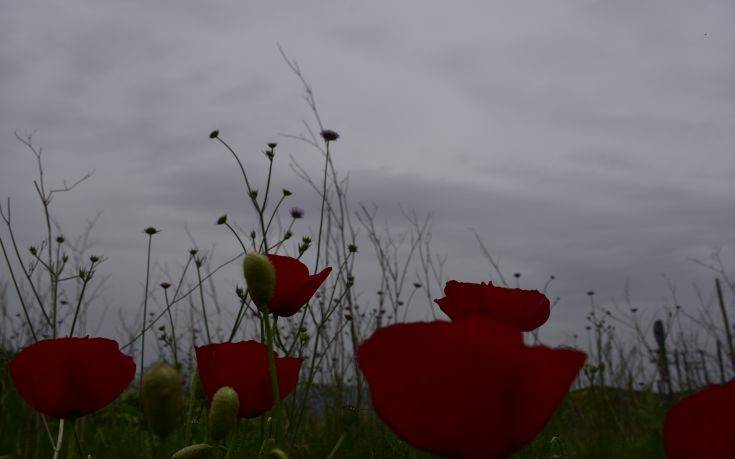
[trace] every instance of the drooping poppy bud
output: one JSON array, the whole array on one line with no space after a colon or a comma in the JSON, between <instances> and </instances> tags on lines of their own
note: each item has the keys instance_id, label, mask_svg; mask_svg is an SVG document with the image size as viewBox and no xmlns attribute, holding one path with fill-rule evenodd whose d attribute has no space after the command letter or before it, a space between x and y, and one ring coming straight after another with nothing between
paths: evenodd
<instances>
[{"instance_id":1,"label":"drooping poppy bud","mask_svg":"<svg viewBox=\"0 0 735 459\"><path fill-rule=\"evenodd\" d=\"M274 266L264 254L250 252L245 256L243 264L243 270L249 293L257 305L264 305L268 303L272 297L274 292L276 279L276 272Z\"/></svg>"},{"instance_id":2,"label":"drooping poppy bud","mask_svg":"<svg viewBox=\"0 0 735 459\"><path fill-rule=\"evenodd\" d=\"M236 426L239 408L239 399L237 393L232 387L224 386L217 390L213 396L209 412L209 434L213 441L219 441L225 438L228 433Z\"/></svg>"},{"instance_id":3,"label":"drooping poppy bud","mask_svg":"<svg viewBox=\"0 0 735 459\"><path fill-rule=\"evenodd\" d=\"M181 449L172 455L170 459L199 459L208 457L210 453L214 448L213 446L206 444L194 444Z\"/></svg>"},{"instance_id":4,"label":"drooping poppy bud","mask_svg":"<svg viewBox=\"0 0 735 459\"><path fill-rule=\"evenodd\" d=\"M160 363L147 372L143 379L142 393L141 393L144 415L151 430L161 438L165 437L175 429L180 419L183 408L182 378L177 370L169 365Z\"/></svg>"}]
</instances>

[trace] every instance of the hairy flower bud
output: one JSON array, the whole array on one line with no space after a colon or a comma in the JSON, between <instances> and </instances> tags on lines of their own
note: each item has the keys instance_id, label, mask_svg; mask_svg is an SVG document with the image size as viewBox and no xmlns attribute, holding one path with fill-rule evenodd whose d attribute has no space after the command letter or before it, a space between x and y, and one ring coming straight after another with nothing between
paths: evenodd
<instances>
[{"instance_id":1,"label":"hairy flower bud","mask_svg":"<svg viewBox=\"0 0 735 459\"><path fill-rule=\"evenodd\" d=\"M182 380L178 371L170 365L164 364L158 364L147 372L143 380L143 384L141 393L144 415L151 430L160 437L165 437L174 430L181 418L181 413L183 406Z\"/></svg>"},{"instance_id":2,"label":"hairy flower bud","mask_svg":"<svg viewBox=\"0 0 735 459\"><path fill-rule=\"evenodd\" d=\"M226 214L219 217L216 223L218 225L222 225L227 223L227 216Z\"/></svg>"},{"instance_id":3,"label":"hairy flower bud","mask_svg":"<svg viewBox=\"0 0 735 459\"><path fill-rule=\"evenodd\" d=\"M215 448L211 445L205 444L194 444L181 449L172 455L170 459L199 459L208 457L210 452Z\"/></svg>"},{"instance_id":4,"label":"hairy flower bud","mask_svg":"<svg viewBox=\"0 0 735 459\"><path fill-rule=\"evenodd\" d=\"M219 134L219 130L214 130L209 134L209 138L212 139L218 138Z\"/></svg>"},{"instance_id":5,"label":"hairy flower bud","mask_svg":"<svg viewBox=\"0 0 735 459\"><path fill-rule=\"evenodd\" d=\"M266 255L251 252L245 256L243 264L243 271L248 290L255 303L260 306L265 306L271 298L273 294L275 286L275 268Z\"/></svg>"},{"instance_id":6,"label":"hairy flower bud","mask_svg":"<svg viewBox=\"0 0 735 459\"><path fill-rule=\"evenodd\" d=\"M219 388L213 396L209 412L209 434L213 441L219 441L225 438L228 433L236 426L239 407L239 399L235 390L228 386Z\"/></svg>"}]
</instances>

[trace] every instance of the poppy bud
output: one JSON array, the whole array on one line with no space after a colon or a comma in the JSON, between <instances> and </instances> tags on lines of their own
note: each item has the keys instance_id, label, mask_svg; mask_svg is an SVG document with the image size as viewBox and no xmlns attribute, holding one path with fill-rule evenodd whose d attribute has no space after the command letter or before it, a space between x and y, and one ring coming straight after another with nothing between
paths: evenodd
<instances>
[{"instance_id":1,"label":"poppy bud","mask_svg":"<svg viewBox=\"0 0 735 459\"><path fill-rule=\"evenodd\" d=\"M194 444L181 449L172 455L170 459L197 459L209 457L209 453L215 448L213 446L206 444Z\"/></svg>"},{"instance_id":2,"label":"poppy bud","mask_svg":"<svg viewBox=\"0 0 735 459\"><path fill-rule=\"evenodd\" d=\"M351 253L356 253L358 249L358 247L354 244L349 244L348 247L348 251Z\"/></svg>"},{"instance_id":3,"label":"poppy bud","mask_svg":"<svg viewBox=\"0 0 735 459\"><path fill-rule=\"evenodd\" d=\"M269 143L266 145L271 149L275 149L277 145L277 143L273 142Z\"/></svg>"},{"instance_id":4,"label":"poppy bud","mask_svg":"<svg viewBox=\"0 0 735 459\"><path fill-rule=\"evenodd\" d=\"M60 244L64 243L65 239L63 236L59 236L56 238L56 242L59 244Z\"/></svg>"},{"instance_id":5,"label":"poppy bud","mask_svg":"<svg viewBox=\"0 0 735 459\"><path fill-rule=\"evenodd\" d=\"M209 432L212 440L217 441L223 440L232 428L236 426L239 408L239 399L235 390L228 386L224 386L217 390L212 399L209 414Z\"/></svg>"},{"instance_id":6,"label":"poppy bud","mask_svg":"<svg viewBox=\"0 0 735 459\"><path fill-rule=\"evenodd\" d=\"M275 268L266 255L251 252L246 255L244 259L243 266L244 277L247 284L248 290L255 303L260 306L265 306L273 295L275 284Z\"/></svg>"},{"instance_id":7,"label":"poppy bud","mask_svg":"<svg viewBox=\"0 0 735 459\"><path fill-rule=\"evenodd\" d=\"M95 263L99 262L100 258L100 257L95 255L91 255L89 258L89 259L91 263Z\"/></svg>"},{"instance_id":8,"label":"poppy bud","mask_svg":"<svg viewBox=\"0 0 735 459\"><path fill-rule=\"evenodd\" d=\"M209 134L209 138L212 139L218 138L219 134L219 132L218 130L214 130Z\"/></svg>"},{"instance_id":9,"label":"poppy bud","mask_svg":"<svg viewBox=\"0 0 735 459\"><path fill-rule=\"evenodd\" d=\"M227 216L226 214L219 217L216 223L218 225L222 225L227 223Z\"/></svg>"},{"instance_id":10,"label":"poppy bud","mask_svg":"<svg viewBox=\"0 0 735 459\"><path fill-rule=\"evenodd\" d=\"M37 248L34 246L30 246L29 248L29 252L34 256L38 255L37 254Z\"/></svg>"},{"instance_id":11,"label":"poppy bud","mask_svg":"<svg viewBox=\"0 0 735 459\"><path fill-rule=\"evenodd\" d=\"M146 373L143 379L142 394L141 393L144 414L150 428L158 437L165 437L174 430L180 418L183 402L181 377L177 370L166 364L158 364Z\"/></svg>"},{"instance_id":12,"label":"poppy bud","mask_svg":"<svg viewBox=\"0 0 735 459\"><path fill-rule=\"evenodd\" d=\"M289 457L282 449L278 448L275 448L271 450L270 451L266 457L268 459L289 459Z\"/></svg>"},{"instance_id":13,"label":"poppy bud","mask_svg":"<svg viewBox=\"0 0 735 459\"><path fill-rule=\"evenodd\" d=\"M291 191L287 189L283 189L282 192L284 196L291 196L292 194L292 192Z\"/></svg>"},{"instance_id":14,"label":"poppy bud","mask_svg":"<svg viewBox=\"0 0 735 459\"><path fill-rule=\"evenodd\" d=\"M164 282L160 284L160 287L164 289L164 290L170 288L171 286L171 284L167 282Z\"/></svg>"}]
</instances>

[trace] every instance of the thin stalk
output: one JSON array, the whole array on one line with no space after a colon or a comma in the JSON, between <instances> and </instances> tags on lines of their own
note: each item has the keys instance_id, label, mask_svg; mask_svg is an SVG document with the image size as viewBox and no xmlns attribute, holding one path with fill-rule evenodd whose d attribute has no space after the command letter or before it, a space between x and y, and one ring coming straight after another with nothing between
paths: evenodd
<instances>
[{"instance_id":1,"label":"thin stalk","mask_svg":"<svg viewBox=\"0 0 735 459\"><path fill-rule=\"evenodd\" d=\"M90 266L89 271L84 275L82 288L76 305L75 312L69 334L69 338L73 336L75 326L81 306L86 289L87 285L91 279L94 266L95 262L92 262Z\"/></svg>"},{"instance_id":2,"label":"thin stalk","mask_svg":"<svg viewBox=\"0 0 735 459\"><path fill-rule=\"evenodd\" d=\"M317 250L314 268L314 273L316 273L319 265L319 261L320 255L322 234L323 230L324 216L324 211L326 202L327 184L327 180L329 161L330 150L329 146L330 144L327 140L326 145L326 156L324 170L323 180L322 195L322 199L320 215L320 222L317 241Z\"/></svg>"},{"instance_id":3,"label":"thin stalk","mask_svg":"<svg viewBox=\"0 0 735 459\"><path fill-rule=\"evenodd\" d=\"M177 344L176 339L176 332L172 314L170 310L170 304L167 292L167 289L164 289L164 294L166 305L166 310L168 311L168 315L171 329L172 341L172 351L174 359L175 366L178 368Z\"/></svg>"},{"instance_id":4,"label":"thin stalk","mask_svg":"<svg viewBox=\"0 0 735 459\"><path fill-rule=\"evenodd\" d=\"M53 459L58 459L58 458L61 448L63 440L64 428L64 424L65 420L61 419L59 422L59 427L57 439L56 443L53 447L54 450Z\"/></svg>"},{"instance_id":5,"label":"thin stalk","mask_svg":"<svg viewBox=\"0 0 735 459\"><path fill-rule=\"evenodd\" d=\"M718 299L719 304L723 320L725 331L728 348L730 354L731 364L734 372L735 370L735 350L733 344L731 333L731 329L732 325L729 322L722 292L721 284L719 278L715 278L715 282Z\"/></svg>"},{"instance_id":6,"label":"thin stalk","mask_svg":"<svg viewBox=\"0 0 735 459\"><path fill-rule=\"evenodd\" d=\"M147 311L148 293L150 274L150 263L152 239L153 234L148 234L147 255L145 288L144 295L144 300L142 321L141 342L140 372L139 383L139 389L142 394L142 387L144 368L145 337Z\"/></svg>"},{"instance_id":7,"label":"thin stalk","mask_svg":"<svg viewBox=\"0 0 735 459\"><path fill-rule=\"evenodd\" d=\"M18 284L15 277L14 272L11 267L10 263L5 246L0 237L0 247L2 250L13 283L23 310L26 321L34 341L34 342L38 342L37 336L34 329L24 300Z\"/></svg>"},{"instance_id":8,"label":"thin stalk","mask_svg":"<svg viewBox=\"0 0 735 459\"><path fill-rule=\"evenodd\" d=\"M346 432L343 432L340 436L338 440L331 451L327 457L327 459L333 459L337 457L337 453L340 448L344 442L347 436Z\"/></svg>"},{"instance_id":9,"label":"thin stalk","mask_svg":"<svg viewBox=\"0 0 735 459\"><path fill-rule=\"evenodd\" d=\"M205 306L203 290L201 272L201 259L195 261L195 265L197 269L198 285L199 287L200 299L202 311L208 343L211 343L211 338Z\"/></svg>"},{"instance_id":10,"label":"thin stalk","mask_svg":"<svg viewBox=\"0 0 735 459\"><path fill-rule=\"evenodd\" d=\"M279 443L281 438L282 412L282 406L278 381L275 363L275 357L273 347L273 330L270 323L269 312L265 311L262 314L263 322L266 334L268 350L268 358L269 370L274 402L274 414L275 422L274 431L277 444Z\"/></svg>"}]
</instances>

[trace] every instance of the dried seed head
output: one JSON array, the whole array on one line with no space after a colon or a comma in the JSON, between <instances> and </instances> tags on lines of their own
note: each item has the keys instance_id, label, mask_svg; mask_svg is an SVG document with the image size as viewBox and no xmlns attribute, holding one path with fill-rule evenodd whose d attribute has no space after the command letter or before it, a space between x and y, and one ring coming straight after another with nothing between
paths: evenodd
<instances>
[{"instance_id":1,"label":"dried seed head","mask_svg":"<svg viewBox=\"0 0 735 459\"><path fill-rule=\"evenodd\" d=\"M326 129L327 130L322 130L320 134L323 139L327 142L334 141L338 139L340 137L338 133L332 130Z\"/></svg>"}]
</instances>

